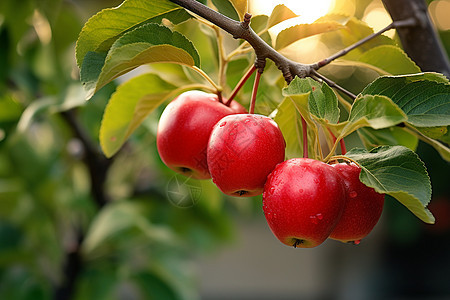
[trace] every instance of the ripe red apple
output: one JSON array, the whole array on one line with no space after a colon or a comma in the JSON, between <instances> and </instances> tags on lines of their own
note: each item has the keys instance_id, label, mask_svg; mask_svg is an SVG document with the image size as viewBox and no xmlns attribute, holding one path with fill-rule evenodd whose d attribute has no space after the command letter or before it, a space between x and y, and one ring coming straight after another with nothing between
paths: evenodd
<instances>
[{"instance_id":1,"label":"ripe red apple","mask_svg":"<svg viewBox=\"0 0 450 300\"><path fill-rule=\"evenodd\" d=\"M269 176L264 188L263 199L263 210L269 226L276 237L283 243L289 246L311 248L319 245L326 240L337 224L343 212L346 200L345 187L336 169L320 161L307 158L294 158L279 164Z\"/></svg>"},{"instance_id":2,"label":"ripe red apple","mask_svg":"<svg viewBox=\"0 0 450 300\"><path fill-rule=\"evenodd\" d=\"M285 142L282 134L277 124L271 119L265 116L253 114L238 114L224 117L216 124L211 134L207 151L207 158L210 173L214 182L219 188L223 192L228 195L249 197L261 194L267 177L277 164L285 160Z\"/></svg>"},{"instance_id":3,"label":"ripe red apple","mask_svg":"<svg viewBox=\"0 0 450 300\"><path fill-rule=\"evenodd\" d=\"M330 238L344 242L359 244L360 240L369 234L380 218L383 209L384 201L384 194L377 193L374 189L367 186L362 183L359 178L361 170L356 164L339 163L332 165L339 173L343 181L346 188L347 200L342 217L341 218L331 234Z\"/></svg>"},{"instance_id":4,"label":"ripe red apple","mask_svg":"<svg viewBox=\"0 0 450 300\"><path fill-rule=\"evenodd\" d=\"M170 103L167 106L163 112L159 121L157 132L157 149L162 160L167 166L175 171L197 179L209 179L210 175L208 169L206 158L206 149L210 134L215 124L222 118L227 115L246 112L244 108L236 101L232 101L229 107L218 101L217 95L195 90L182 93Z\"/></svg>"}]
</instances>

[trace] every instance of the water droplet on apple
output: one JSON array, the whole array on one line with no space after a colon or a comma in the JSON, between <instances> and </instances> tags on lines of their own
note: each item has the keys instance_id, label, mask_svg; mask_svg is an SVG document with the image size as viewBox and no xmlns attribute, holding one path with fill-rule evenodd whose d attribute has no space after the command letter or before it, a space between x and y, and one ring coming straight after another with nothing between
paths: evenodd
<instances>
[{"instance_id":1,"label":"water droplet on apple","mask_svg":"<svg viewBox=\"0 0 450 300\"><path fill-rule=\"evenodd\" d=\"M349 194L350 197L353 198L357 197L357 195L358 195L356 191L351 191Z\"/></svg>"},{"instance_id":2,"label":"water droplet on apple","mask_svg":"<svg viewBox=\"0 0 450 300\"><path fill-rule=\"evenodd\" d=\"M315 215L311 215L310 217L310 221L314 224L318 224L319 221Z\"/></svg>"},{"instance_id":3,"label":"water droplet on apple","mask_svg":"<svg viewBox=\"0 0 450 300\"><path fill-rule=\"evenodd\" d=\"M223 122L218 126L223 127L226 125L226 122Z\"/></svg>"},{"instance_id":4,"label":"water droplet on apple","mask_svg":"<svg viewBox=\"0 0 450 300\"><path fill-rule=\"evenodd\" d=\"M321 213L317 213L319 214L316 214L316 216L318 220L322 220L323 219L323 215Z\"/></svg>"},{"instance_id":5,"label":"water droplet on apple","mask_svg":"<svg viewBox=\"0 0 450 300\"><path fill-rule=\"evenodd\" d=\"M247 119L243 122L246 124L248 124L250 121L251 120Z\"/></svg>"}]
</instances>

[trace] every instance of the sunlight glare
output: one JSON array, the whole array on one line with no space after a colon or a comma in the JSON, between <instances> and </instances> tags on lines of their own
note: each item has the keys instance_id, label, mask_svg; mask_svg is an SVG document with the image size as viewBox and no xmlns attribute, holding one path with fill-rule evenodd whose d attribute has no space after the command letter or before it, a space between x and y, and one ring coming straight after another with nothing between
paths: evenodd
<instances>
[{"instance_id":1,"label":"sunlight glare","mask_svg":"<svg viewBox=\"0 0 450 300\"><path fill-rule=\"evenodd\" d=\"M364 17L361 19L365 22L376 31L378 31L390 24L393 21L389 15L380 1L380 2L374 2L373 5L369 5L366 10ZM390 30L386 32L383 34L389 37L393 38L395 34L395 30Z\"/></svg>"},{"instance_id":2,"label":"sunlight glare","mask_svg":"<svg viewBox=\"0 0 450 300\"><path fill-rule=\"evenodd\" d=\"M307 0L263 0L265 1L249 0L252 8L252 13L255 15L262 14L269 15L275 6L279 4L284 4L289 8L295 13L300 16L297 20L297 25L299 19L301 23L310 23L314 21L322 16L326 15L329 11L334 0L313 0L315 1Z\"/></svg>"}]
</instances>

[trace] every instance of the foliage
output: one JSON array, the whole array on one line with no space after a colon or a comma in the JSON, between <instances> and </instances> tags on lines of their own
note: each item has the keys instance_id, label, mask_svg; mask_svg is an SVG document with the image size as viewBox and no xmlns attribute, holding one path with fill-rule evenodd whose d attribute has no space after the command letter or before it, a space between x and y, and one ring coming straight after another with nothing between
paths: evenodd
<instances>
[{"instance_id":1,"label":"foliage","mask_svg":"<svg viewBox=\"0 0 450 300\"><path fill-rule=\"evenodd\" d=\"M196 205L186 209L171 205L168 190L176 175L165 167L158 158L155 145L157 119L165 104L184 90L201 89L229 96L233 88L256 58L248 43L234 40L209 22L199 20L168 0L152 1L125 0L121 6L100 11L84 24L71 3L53 0L43 2L27 0L20 5L8 0L0 4L0 117L0 294L10 299L49 299L59 286L64 286L64 265L70 252L80 253L83 265L74 290L74 299L111 299L126 291L135 299L196 299L198 295L189 262L193 253L210 250L232 237L231 214L243 205L248 210L260 210L259 198L233 206L233 200L227 201L210 182L197 183L202 192ZM433 223L435 219L427 209L431 196L431 187L425 166L414 152L419 138L433 146L446 161L450 161L449 137L450 115L450 85L446 78L436 73L423 73L394 40L380 36L335 61L337 67L350 66L370 72L357 86L337 79L337 83L358 93L354 102L338 93L325 83L308 78L297 78L287 87L276 65L268 61L258 90L256 112L270 116L279 124L286 141L287 158L303 156L302 118L306 120L309 157L323 160L350 159L362 166L361 179L363 183L395 198L424 222ZM296 16L285 5L278 5L269 16L254 16L251 25L262 38L277 49L287 50L302 39L312 36L320 37L330 49L346 47L373 32L366 24L350 16L328 15L310 24L298 24L283 31L276 37L271 36L268 29ZM241 21L247 9L247 1L212 1L219 11ZM341 139L349 140L356 136L358 147L341 156L335 151ZM245 106L250 100L251 88L248 84L235 97ZM95 189L104 174L99 193L108 200L106 206L101 203ZM109 160L98 158L98 145ZM141 73L126 77L127 73L137 68ZM17 20L32 19L32 27ZM93 168L90 159L102 164Z\"/></svg>"}]
</instances>

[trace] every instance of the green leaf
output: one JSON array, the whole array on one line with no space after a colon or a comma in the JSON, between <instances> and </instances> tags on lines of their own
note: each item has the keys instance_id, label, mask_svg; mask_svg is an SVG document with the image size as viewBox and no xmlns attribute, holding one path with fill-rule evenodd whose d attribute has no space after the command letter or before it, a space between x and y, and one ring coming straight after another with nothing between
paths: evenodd
<instances>
[{"instance_id":1,"label":"green leaf","mask_svg":"<svg viewBox=\"0 0 450 300\"><path fill-rule=\"evenodd\" d=\"M191 17L183 8L167 0L152 1L130 0L126 0L119 6L115 8L104 9L89 19L84 26L78 38L76 48L76 57L78 65L81 67L86 54L91 51L94 52L107 52L113 43L121 36L127 32L147 23L159 23L164 18L168 19L174 23L178 23L186 20Z\"/></svg>"},{"instance_id":2,"label":"green leaf","mask_svg":"<svg viewBox=\"0 0 450 300\"><path fill-rule=\"evenodd\" d=\"M102 251L102 249L107 249L109 244L120 238L125 234L131 230L136 230L149 239L161 243L170 245L176 243L175 235L167 228L151 224L144 214L147 208L145 203L137 202L124 202L112 203L104 208L100 212L92 223L89 229L83 245L83 253L89 256Z\"/></svg>"},{"instance_id":3,"label":"green leaf","mask_svg":"<svg viewBox=\"0 0 450 300\"><path fill-rule=\"evenodd\" d=\"M307 125L308 154L310 158L319 159L318 155L320 154L320 148L318 136L318 129L310 111L310 95L311 91L303 92L295 88L295 81L301 80L303 79L295 78L288 87L284 88L282 94L286 97L280 104L276 112L275 118L281 125L280 129L281 129L286 140L287 153L293 157L303 156L303 129L301 118L303 117ZM292 87L290 85L294 83Z\"/></svg>"},{"instance_id":4,"label":"green leaf","mask_svg":"<svg viewBox=\"0 0 450 300\"><path fill-rule=\"evenodd\" d=\"M118 87L116 92L112 95L105 109L100 129L100 141L102 149L106 156L110 157L116 153L127 139L142 122L149 113L150 113L166 100L175 86L168 83L155 74L146 74L135 77Z\"/></svg>"},{"instance_id":5,"label":"green leaf","mask_svg":"<svg viewBox=\"0 0 450 300\"><path fill-rule=\"evenodd\" d=\"M382 45L369 50L364 53L359 57L359 61L375 66L393 75L408 74L416 73L421 72L420 68L411 60L403 50L396 46L392 45Z\"/></svg>"},{"instance_id":6,"label":"green leaf","mask_svg":"<svg viewBox=\"0 0 450 300\"><path fill-rule=\"evenodd\" d=\"M450 162L450 148L436 140L432 139L426 139L425 141L433 147L434 147L437 152L441 155L442 159L447 160L445 161ZM448 139L448 134L446 136Z\"/></svg>"},{"instance_id":7,"label":"green leaf","mask_svg":"<svg viewBox=\"0 0 450 300\"><path fill-rule=\"evenodd\" d=\"M420 74L397 76L386 76L378 78L364 89L362 95L383 95L392 99L405 113L408 117L408 123L418 127L429 127L446 126L450 125L450 84L439 75L435 73L420 73Z\"/></svg>"},{"instance_id":8,"label":"green leaf","mask_svg":"<svg viewBox=\"0 0 450 300\"><path fill-rule=\"evenodd\" d=\"M354 102L352 106L348 120L334 126L329 124L330 131L331 129L335 135L343 138L359 128L366 127L370 127L374 129L380 129L390 127L405 121L407 120L407 118L403 111L387 97L378 95L373 96L371 95L367 95L363 96L359 96Z\"/></svg>"},{"instance_id":9,"label":"green leaf","mask_svg":"<svg viewBox=\"0 0 450 300\"><path fill-rule=\"evenodd\" d=\"M1 96L0 97L0 123L3 122L13 121L18 119L22 113L22 107L14 96L9 94L5 94Z\"/></svg>"},{"instance_id":10,"label":"green leaf","mask_svg":"<svg viewBox=\"0 0 450 300\"><path fill-rule=\"evenodd\" d=\"M224 15L234 20L240 20L240 18L239 13L238 13L230 0L212 0L212 2L219 12Z\"/></svg>"},{"instance_id":11,"label":"green leaf","mask_svg":"<svg viewBox=\"0 0 450 300\"><path fill-rule=\"evenodd\" d=\"M440 139L448 134L449 126L439 126L437 127L416 127L417 130L426 136L427 136L433 139Z\"/></svg>"},{"instance_id":12,"label":"green leaf","mask_svg":"<svg viewBox=\"0 0 450 300\"><path fill-rule=\"evenodd\" d=\"M302 130L301 117L294 105L293 101L289 98L285 98L279 105L276 110L273 119L278 125L282 133L286 143L286 156L289 160L289 158L299 157L303 156L302 141Z\"/></svg>"},{"instance_id":13,"label":"green leaf","mask_svg":"<svg viewBox=\"0 0 450 300\"><path fill-rule=\"evenodd\" d=\"M297 17L299 16L296 14L286 6L283 4L279 4L274 7L274 8L270 16L267 24L267 28L270 28L286 20Z\"/></svg>"},{"instance_id":14,"label":"green leaf","mask_svg":"<svg viewBox=\"0 0 450 300\"><path fill-rule=\"evenodd\" d=\"M255 33L259 34L262 39L267 43L270 45L272 44L272 39L267 29L267 25L269 18L267 15L256 15L251 18L251 22L250 25L255 32Z\"/></svg>"},{"instance_id":15,"label":"green leaf","mask_svg":"<svg viewBox=\"0 0 450 300\"><path fill-rule=\"evenodd\" d=\"M324 34L321 38L325 44L332 46L335 51L337 51L351 45L372 34L374 30L364 22L353 17L349 19L345 16L341 15L329 15L319 19L315 22L326 20L333 20L341 24L345 24L345 30L338 30ZM396 45L395 41L384 35L376 37L354 49L345 55L343 59L347 60L358 61L362 54L378 46L385 45Z\"/></svg>"},{"instance_id":16,"label":"green leaf","mask_svg":"<svg viewBox=\"0 0 450 300\"><path fill-rule=\"evenodd\" d=\"M379 146L386 145L393 145L391 146L399 145L404 146L414 151L417 147L418 143L418 138L412 134L400 127L396 126L377 130L367 127L358 129L358 134L363 142L365 147L369 149L375 148Z\"/></svg>"},{"instance_id":17,"label":"green leaf","mask_svg":"<svg viewBox=\"0 0 450 300\"><path fill-rule=\"evenodd\" d=\"M331 21L326 22L315 22L311 24L301 24L290 27L281 31L278 35L276 39L274 49L278 50L282 49L299 40L304 38L323 33L327 32L334 31L345 28L346 27L337 22Z\"/></svg>"},{"instance_id":18,"label":"green leaf","mask_svg":"<svg viewBox=\"0 0 450 300\"><path fill-rule=\"evenodd\" d=\"M135 274L129 279L139 287L142 293L149 299L160 299L175 300L180 299L175 290L169 283L165 278L155 272L142 272Z\"/></svg>"},{"instance_id":19,"label":"green leaf","mask_svg":"<svg viewBox=\"0 0 450 300\"><path fill-rule=\"evenodd\" d=\"M170 29L164 26L151 23L142 26L125 34L114 43L104 60L103 66L102 61L104 54L93 52L87 54L81 70L81 80L85 86L88 99L97 91L106 84L115 78L126 73L143 64L164 62L169 63L175 63L190 66L200 66L200 59L196 49L190 41L180 33L171 31Z\"/></svg>"},{"instance_id":20,"label":"green leaf","mask_svg":"<svg viewBox=\"0 0 450 300\"><path fill-rule=\"evenodd\" d=\"M327 123L335 124L339 121L340 111L338 105L338 100L336 95L332 89L325 83L320 83L310 78L303 78L295 77L293 81L283 91L283 96L298 95L309 93L308 103L310 112L318 119Z\"/></svg>"},{"instance_id":21,"label":"green leaf","mask_svg":"<svg viewBox=\"0 0 450 300\"><path fill-rule=\"evenodd\" d=\"M314 22L321 22L334 21L339 23L343 25L346 25L347 23L351 18L349 15L336 13L332 13L321 17Z\"/></svg>"},{"instance_id":22,"label":"green leaf","mask_svg":"<svg viewBox=\"0 0 450 300\"><path fill-rule=\"evenodd\" d=\"M386 128L400 123L406 120L406 116L389 98L376 95L374 96L369 95L357 98L352 106L348 120L350 124L363 123L375 129Z\"/></svg>"},{"instance_id":23,"label":"green leaf","mask_svg":"<svg viewBox=\"0 0 450 300\"><path fill-rule=\"evenodd\" d=\"M364 149L353 149L345 155L359 164L361 168L360 180L366 185L375 189L377 192L387 194L395 198L404 205L414 214L426 223L434 223L434 217L426 207L431 199L431 184L425 166L415 152L403 146L383 146L368 151Z\"/></svg>"},{"instance_id":24,"label":"green leaf","mask_svg":"<svg viewBox=\"0 0 450 300\"><path fill-rule=\"evenodd\" d=\"M246 0L230 0L230 1L238 14L239 15L239 19L242 21L244 20L244 16L248 11L248 1Z\"/></svg>"}]
</instances>

